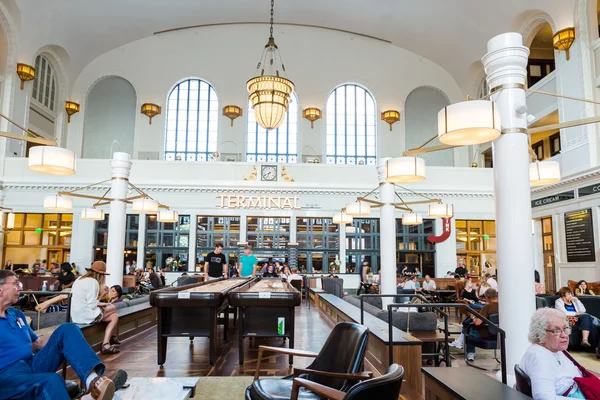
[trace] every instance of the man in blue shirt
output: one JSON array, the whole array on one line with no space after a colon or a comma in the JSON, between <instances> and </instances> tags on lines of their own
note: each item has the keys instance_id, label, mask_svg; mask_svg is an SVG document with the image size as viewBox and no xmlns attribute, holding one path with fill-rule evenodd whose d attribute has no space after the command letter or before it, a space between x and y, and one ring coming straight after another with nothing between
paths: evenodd
<instances>
[{"instance_id":1,"label":"man in blue shirt","mask_svg":"<svg viewBox=\"0 0 600 400\"><path fill-rule=\"evenodd\" d=\"M244 255L240 259L239 268L240 266L240 276L244 277L255 276L257 271L256 270L257 265L258 261L256 257L252 254L252 250L250 246L246 245L244 248Z\"/></svg>"},{"instance_id":2,"label":"man in blue shirt","mask_svg":"<svg viewBox=\"0 0 600 400\"><path fill-rule=\"evenodd\" d=\"M79 377L85 383L94 399L106 400L114 398L115 384L104 375L105 367L88 344L77 326L69 323L59 326L48 339L38 337L28 325L24 314L11 306L17 302L22 286L14 272L7 270L0 270L0 400L17 399L66 400L70 398L67 392L64 379L56 373L65 359L68 362Z\"/></svg>"}]
</instances>

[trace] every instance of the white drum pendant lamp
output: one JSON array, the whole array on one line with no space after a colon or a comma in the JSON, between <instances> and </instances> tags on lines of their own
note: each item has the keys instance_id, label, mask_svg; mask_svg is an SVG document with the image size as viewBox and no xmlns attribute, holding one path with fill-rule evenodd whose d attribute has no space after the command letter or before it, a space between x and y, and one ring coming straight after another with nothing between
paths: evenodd
<instances>
[{"instance_id":1,"label":"white drum pendant lamp","mask_svg":"<svg viewBox=\"0 0 600 400\"><path fill-rule=\"evenodd\" d=\"M155 200L147 198L141 198L133 200L132 207L132 212L136 213L151 214L155 214L158 212L159 206L158 202Z\"/></svg>"},{"instance_id":2,"label":"white drum pendant lamp","mask_svg":"<svg viewBox=\"0 0 600 400\"><path fill-rule=\"evenodd\" d=\"M413 213L407 213L402 215L402 225L419 225L423 223L423 220L421 215Z\"/></svg>"},{"instance_id":3,"label":"white drum pendant lamp","mask_svg":"<svg viewBox=\"0 0 600 400\"><path fill-rule=\"evenodd\" d=\"M423 181L426 177L425 168L425 163L424 159L417 157L399 157L386 161L386 181L390 183L411 183Z\"/></svg>"},{"instance_id":4,"label":"white drum pendant lamp","mask_svg":"<svg viewBox=\"0 0 600 400\"><path fill-rule=\"evenodd\" d=\"M537 161L530 164L529 168L530 180L530 184L534 187L547 185L560 182L561 176L560 170L560 166L559 162L555 161Z\"/></svg>"},{"instance_id":5,"label":"white drum pendant lamp","mask_svg":"<svg viewBox=\"0 0 600 400\"><path fill-rule=\"evenodd\" d=\"M447 204L437 203L439 204L429 204L428 216L434 218L453 218L453 205Z\"/></svg>"},{"instance_id":6,"label":"white drum pendant lamp","mask_svg":"<svg viewBox=\"0 0 600 400\"><path fill-rule=\"evenodd\" d=\"M333 223L341 225L352 224L353 220L353 217L348 215L343 212L339 212L341 213L335 213L333 216Z\"/></svg>"},{"instance_id":7,"label":"white drum pendant lamp","mask_svg":"<svg viewBox=\"0 0 600 400\"><path fill-rule=\"evenodd\" d=\"M355 217L370 216L370 208L371 208L369 204L365 202L358 201L356 202L349 203L346 205L346 209L345 213L350 216Z\"/></svg>"},{"instance_id":8,"label":"white drum pendant lamp","mask_svg":"<svg viewBox=\"0 0 600 400\"><path fill-rule=\"evenodd\" d=\"M52 196L45 196L43 205L45 209L50 210L62 211L67 210L72 210L72 200L70 197L66 197L55 195Z\"/></svg>"},{"instance_id":9,"label":"white drum pendant lamp","mask_svg":"<svg viewBox=\"0 0 600 400\"><path fill-rule=\"evenodd\" d=\"M104 220L105 215L104 210L100 209L92 208L87 208L82 210L81 218L82 220L86 220L99 221Z\"/></svg>"},{"instance_id":10,"label":"white drum pendant lamp","mask_svg":"<svg viewBox=\"0 0 600 400\"><path fill-rule=\"evenodd\" d=\"M446 107L438 113L438 138L441 143L454 146L471 145L486 143L498 138L501 134L500 130L501 128L500 114L498 108L493 101L485 100L475 100L456 103Z\"/></svg>"},{"instance_id":11,"label":"white drum pendant lamp","mask_svg":"<svg viewBox=\"0 0 600 400\"><path fill-rule=\"evenodd\" d=\"M58 147L42 146L36 146L29 149L28 168L32 171L45 174L58 175L70 175L75 174L76 168L76 159L74 151Z\"/></svg>"},{"instance_id":12,"label":"white drum pendant lamp","mask_svg":"<svg viewBox=\"0 0 600 400\"><path fill-rule=\"evenodd\" d=\"M169 210L162 210L162 209L158 211L158 222L161 222L174 223L179 221L179 215L177 211Z\"/></svg>"},{"instance_id":13,"label":"white drum pendant lamp","mask_svg":"<svg viewBox=\"0 0 600 400\"><path fill-rule=\"evenodd\" d=\"M7 214L7 221L6 228L9 229L14 229L15 223L15 214L11 212Z\"/></svg>"}]
</instances>

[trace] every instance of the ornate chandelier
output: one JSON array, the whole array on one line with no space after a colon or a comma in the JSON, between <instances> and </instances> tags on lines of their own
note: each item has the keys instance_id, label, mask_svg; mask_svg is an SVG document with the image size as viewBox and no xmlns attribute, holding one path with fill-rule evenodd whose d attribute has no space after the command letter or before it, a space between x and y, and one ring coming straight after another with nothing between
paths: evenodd
<instances>
[{"instance_id":1,"label":"ornate chandelier","mask_svg":"<svg viewBox=\"0 0 600 400\"><path fill-rule=\"evenodd\" d=\"M281 63L281 70L285 75L285 68L273 37L273 28L274 0L271 1L270 36L257 67L257 71L256 76L247 82L247 87L250 101L254 110L257 123L262 127L268 130L278 128L283 122L291 99L291 95L294 90L294 84L287 78L280 76L279 67Z\"/></svg>"}]
</instances>

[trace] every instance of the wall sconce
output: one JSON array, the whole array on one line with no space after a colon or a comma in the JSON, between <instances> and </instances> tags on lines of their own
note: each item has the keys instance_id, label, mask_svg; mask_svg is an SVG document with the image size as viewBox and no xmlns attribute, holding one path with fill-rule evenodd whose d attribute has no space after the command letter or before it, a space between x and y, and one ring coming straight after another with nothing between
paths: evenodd
<instances>
[{"instance_id":1,"label":"wall sconce","mask_svg":"<svg viewBox=\"0 0 600 400\"><path fill-rule=\"evenodd\" d=\"M314 127L314 122L322 117L321 110L313 107L314 108L308 108L303 111L302 116L304 118L310 121L311 123L311 129L315 128Z\"/></svg>"},{"instance_id":2,"label":"wall sconce","mask_svg":"<svg viewBox=\"0 0 600 400\"><path fill-rule=\"evenodd\" d=\"M562 50L566 51L566 59L568 60L570 59L569 50L571 46L575 39L575 28L571 27L558 31L553 37L553 45L554 49L558 50Z\"/></svg>"},{"instance_id":3,"label":"wall sconce","mask_svg":"<svg viewBox=\"0 0 600 400\"><path fill-rule=\"evenodd\" d=\"M72 115L79 112L80 110L80 104L74 102L68 101L66 101L65 105L65 109L68 115L68 123L70 123L70 119L71 115Z\"/></svg>"},{"instance_id":4,"label":"wall sconce","mask_svg":"<svg viewBox=\"0 0 600 400\"><path fill-rule=\"evenodd\" d=\"M382 120L388 123L390 127L390 131L392 131L392 124L400 120L400 115L399 111L393 110L388 110L381 113L381 120Z\"/></svg>"},{"instance_id":5,"label":"wall sconce","mask_svg":"<svg viewBox=\"0 0 600 400\"><path fill-rule=\"evenodd\" d=\"M161 114L161 108L159 105L151 103L144 103L141 107L141 113L149 117L149 124L151 125L152 118L157 115Z\"/></svg>"},{"instance_id":6,"label":"wall sconce","mask_svg":"<svg viewBox=\"0 0 600 400\"><path fill-rule=\"evenodd\" d=\"M20 89L23 90L24 88L24 83L27 81L33 80L35 76L35 68L29 65L21 63L19 63L18 62L16 71L21 81Z\"/></svg>"},{"instance_id":7,"label":"wall sconce","mask_svg":"<svg viewBox=\"0 0 600 400\"><path fill-rule=\"evenodd\" d=\"M223 108L222 114L227 117L231 120L231 126L233 126L233 120L243 115L243 111L240 107L233 105L228 105Z\"/></svg>"}]
</instances>

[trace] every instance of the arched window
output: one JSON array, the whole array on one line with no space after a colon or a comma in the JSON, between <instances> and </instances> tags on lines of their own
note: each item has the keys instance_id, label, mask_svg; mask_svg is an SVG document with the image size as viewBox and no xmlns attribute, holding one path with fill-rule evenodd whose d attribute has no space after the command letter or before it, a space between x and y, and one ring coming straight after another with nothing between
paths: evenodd
<instances>
[{"instance_id":1,"label":"arched window","mask_svg":"<svg viewBox=\"0 0 600 400\"><path fill-rule=\"evenodd\" d=\"M35 76L33 84L32 97L43 106L53 112L55 111L55 102L57 95L57 86L53 68L49 60L45 57L41 55L37 55L35 63Z\"/></svg>"},{"instance_id":2,"label":"arched window","mask_svg":"<svg viewBox=\"0 0 600 400\"><path fill-rule=\"evenodd\" d=\"M376 143L377 139L375 102L371 94L364 88L355 84L345 84L335 88L328 98L327 107L327 135L326 142L327 146L326 159L327 164L346 164L375 165L377 160L376 149Z\"/></svg>"},{"instance_id":3,"label":"arched window","mask_svg":"<svg viewBox=\"0 0 600 400\"><path fill-rule=\"evenodd\" d=\"M169 95L167 105L167 115L164 160L200 161L206 161L212 158L212 153L217 150L218 108L218 99L215 89L208 82L197 79L188 79L177 84Z\"/></svg>"},{"instance_id":4,"label":"arched window","mask_svg":"<svg viewBox=\"0 0 600 400\"><path fill-rule=\"evenodd\" d=\"M297 140L298 102L297 97L294 93L283 123L276 130L267 130L261 127L256 121L255 114L249 101L248 105L246 161L251 162L264 162L297 163Z\"/></svg>"}]
</instances>

